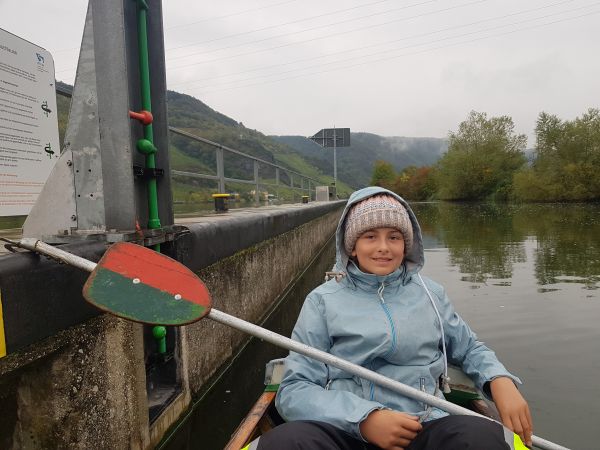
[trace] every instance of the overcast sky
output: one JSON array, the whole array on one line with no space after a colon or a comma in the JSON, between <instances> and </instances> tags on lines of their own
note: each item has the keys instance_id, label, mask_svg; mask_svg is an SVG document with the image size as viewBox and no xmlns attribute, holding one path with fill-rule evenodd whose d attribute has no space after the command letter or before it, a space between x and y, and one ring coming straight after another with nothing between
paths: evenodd
<instances>
[{"instance_id":1,"label":"overcast sky","mask_svg":"<svg viewBox=\"0 0 600 450\"><path fill-rule=\"evenodd\" d=\"M217 2L182 0L163 1L168 88L192 95L230 117L266 134L310 135L322 128L335 126L390 136L421 136L444 137L474 110L513 117L517 132L527 134L533 147L533 129L540 110L555 114L564 119L573 119L591 107L600 107L600 1L582 0L401 0L222 0ZM88 1L0 0L0 27L44 47L54 55L57 79L73 83Z\"/></svg>"}]
</instances>

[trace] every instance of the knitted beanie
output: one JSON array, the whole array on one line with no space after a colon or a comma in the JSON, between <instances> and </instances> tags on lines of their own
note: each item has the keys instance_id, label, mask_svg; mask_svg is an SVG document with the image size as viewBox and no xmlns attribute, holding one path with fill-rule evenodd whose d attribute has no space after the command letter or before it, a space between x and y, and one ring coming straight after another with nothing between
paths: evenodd
<instances>
[{"instance_id":1,"label":"knitted beanie","mask_svg":"<svg viewBox=\"0 0 600 450\"><path fill-rule=\"evenodd\" d=\"M405 244L405 253L409 251L413 242L413 231L410 219L404 206L393 196L385 194L370 197L353 205L348 213L345 221L344 242L344 246L348 255L351 255L357 240L363 233L369 230L377 228L393 228L397 229L402 233Z\"/></svg>"}]
</instances>

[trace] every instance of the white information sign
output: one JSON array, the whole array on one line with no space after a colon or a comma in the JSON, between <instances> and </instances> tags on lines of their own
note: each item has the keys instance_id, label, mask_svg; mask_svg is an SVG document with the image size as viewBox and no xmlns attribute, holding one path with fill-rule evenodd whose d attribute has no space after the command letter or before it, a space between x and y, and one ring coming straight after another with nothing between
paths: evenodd
<instances>
[{"instance_id":1,"label":"white information sign","mask_svg":"<svg viewBox=\"0 0 600 450\"><path fill-rule=\"evenodd\" d=\"M49 52L0 28L0 216L28 215L60 154L58 128L58 118L56 100L54 62Z\"/></svg>"}]
</instances>

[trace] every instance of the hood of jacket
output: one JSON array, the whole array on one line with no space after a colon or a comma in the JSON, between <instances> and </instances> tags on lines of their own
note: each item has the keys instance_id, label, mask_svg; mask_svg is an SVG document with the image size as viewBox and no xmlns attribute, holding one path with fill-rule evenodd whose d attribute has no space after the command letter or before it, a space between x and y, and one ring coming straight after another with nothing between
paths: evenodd
<instances>
[{"instance_id":1,"label":"hood of jacket","mask_svg":"<svg viewBox=\"0 0 600 450\"><path fill-rule=\"evenodd\" d=\"M336 232L336 262L334 266L334 272L343 273L352 284L356 284L358 268L354 270L349 270L349 265L354 265L351 259L346 253L344 247L344 235L346 218L351 207L357 203L367 198L377 195L386 194L394 197L404 206L409 216L413 230L413 244L409 252L405 254L403 262L404 269L401 268L402 275L407 281L414 274L418 273L424 265L424 253L421 230L416 217L414 213L406 201L400 196L393 192L381 187L367 187L354 192L350 197L346 205L338 224ZM397 271L385 277L378 277L379 279L398 275Z\"/></svg>"}]
</instances>

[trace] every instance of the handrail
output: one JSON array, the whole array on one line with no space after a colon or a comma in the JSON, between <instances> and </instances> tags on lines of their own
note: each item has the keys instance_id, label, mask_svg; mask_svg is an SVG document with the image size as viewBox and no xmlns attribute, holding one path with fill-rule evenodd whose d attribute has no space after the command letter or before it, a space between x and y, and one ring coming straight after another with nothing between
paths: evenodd
<instances>
[{"instance_id":1,"label":"handrail","mask_svg":"<svg viewBox=\"0 0 600 450\"><path fill-rule=\"evenodd\" d=\"M288 173L299 175L300 177L305 179L310 180L316 183L322 183L321 181L311 178L300 173L276 164L270 162L244 153L238 150L233 149L223 145L207 139L182 130L174 127L168 126L169 130L175 133L189 138L197 141L205 143L210 145L227 151L256 161L260 163L268 165L272 167L281 169Z\"/></svg>"}]
</instances>

